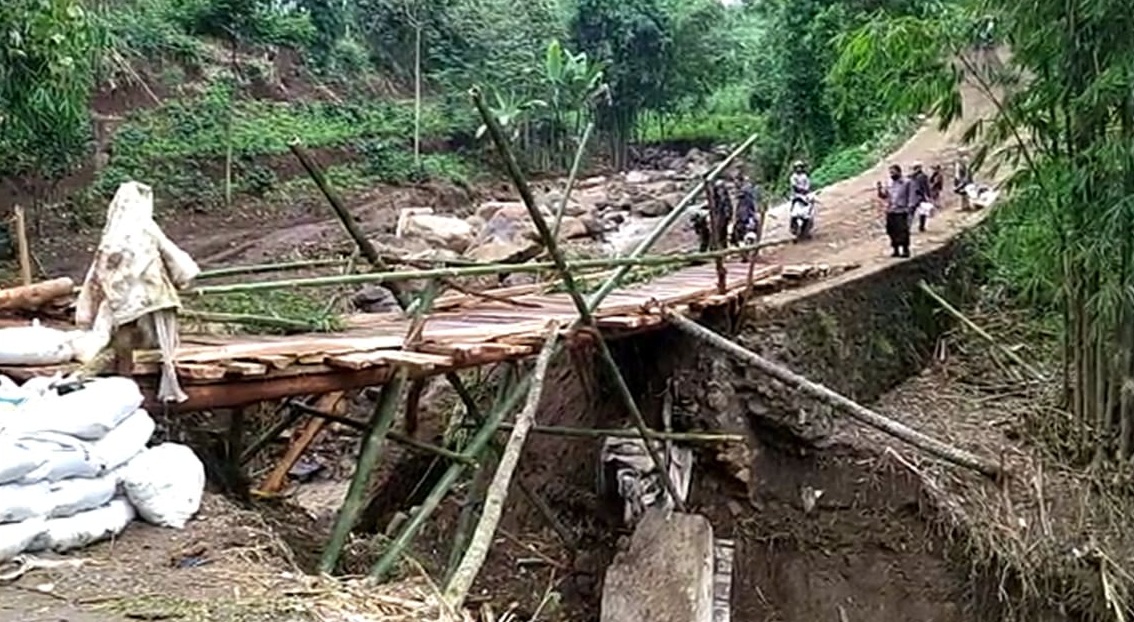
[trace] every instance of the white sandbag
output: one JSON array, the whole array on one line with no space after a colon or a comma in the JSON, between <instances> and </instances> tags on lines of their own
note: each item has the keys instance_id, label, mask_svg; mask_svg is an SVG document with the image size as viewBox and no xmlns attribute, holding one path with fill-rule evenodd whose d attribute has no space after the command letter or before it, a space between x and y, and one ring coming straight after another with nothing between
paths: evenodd
<instances>
[{"instance_id":1,"label":"white sandbag","mask_svg":"<svg viewBox=\"0 0 1134 622\"><path fill-rule=\"evenodd\" d=\"M11 424L26 432L57 432L86 440L96 440L102 438L141 406L143 399L141 391L132 379L124 377L97 378L83 385L80 389L61 395L49 393L38 399L30 400L24 403L19 422Z\"/></svg>"},{"instance_id":2,"label":"white sandbag","mask_svg":"<svg viewBox=\"0 0 1134 622\"><path fill-rule=\"evenodd\" d=\"M100 477L94 478L74 478L40 486L46 490L41 503L46 509L44 513L49 518L63 518L100 507L110 501L117 491L119 475L116 471ZM7 504L2 491L0 491L0 512Z\"/></svg>"},{"instance_id":3,"label":"white sandbag","mask_svg":"<svg viewBox=\"0 0 1134 622\"><path fill-rule=\"evenodd\" d=\"M29 379L20 387L27 395L29 399L36 397L41 397L49 393L54 386L63 379L63 374L57 373L51 376L37 376Z\"/></svg>"},{"instance_id":4,"label":"white sandbag","mask_svg":"<svg viewBox=\"0 0 1134 622\"><path fill-rule=\"evenodd\" d=\"M62 552L84 547L99 541L119 535L136 516L135 510L126 499L119 497L98 508L79 513L69 517L46 520L44 531L28 545L27 550L32 551L48 550Z\"/></svg>"},{"instance_id":5,"label":"white sandbag","mask_svg":"<svg viewBox=\"0 0 1134 622\"><path fill-rule=\"evenodd\" d=\"M15 483L0 485L0 523L11 523L23 521L35 517L42 517L48 512L48 484L34 484L26 485Z\"/></svg>"},{"instance_id":6,"label":"white sandbag","mask_svg":"<svg viewBox=\"0 0 1134 622\"><path fill-rule=\"evenodd\" d=\"M149 442L156 428L155 422L144 409L138 409L102 438L90 444L93 457L108 470L113 470L125 464L144 450Z\"/></svg>"},{"instance_id":7,"label":"white sandbag","mask_svg":"<svg viewBox=\"0 0 1134 622\"><path fill-rule=\"evenodd\" d=\"M0 562L7 561L28 550L34 541L46 532L46 519L38 517L21 522L6 524L0 524Z\"/></svg>"},{"instance_id":8,"label":"white sandbag","mask_svg":"<svg viewBox=\"0 0 1134 622\"><path fill-rule=\"evenodd\" d=\"M6 484L19 480L45 463L47 459L46 454L34 451L21 443L15 437L0 435L0 484Z\"/></svg>"},{"instance_id":9,"label":"white sandbag","mask_svg":"<svg viewBox=\"0 0 1134 622\"><path fill-rule=\"evenodd\" d=\"M145 450L125 467L122 477L122 489L141 517L152 524L179 529L198 511L205 486L205 473L203 464L189 447L173 443L166 443Z\"/></svg>"},{"instance_id":10,"label":"white sandbag","mask_svg":"<svg viewBox=\"0 0 1134 622\"><path fill-rule=\"evenodd\" d=\"M71 478L93 478L103 474L106 469L93 455L89 444L71 436L54 432L39 432L32 435L27 435L17 440L18 444L44 460L42 464L21 478L19 482L25 484L44 482L50 483Z\"/></svg>"},{"instance_id":11,"label":"white sandbag","mask_svg":"<svg viewBox=\"0 0 1134 622\"><path fill-rule=\"evenodd\" d=\"M24 366L61 364L71 361L74 353L71 347L72 336L69 332L41 326L36 319L30 326L6 328L0 329L0 365L15 365Z\"/></svg>"}]
</instances>

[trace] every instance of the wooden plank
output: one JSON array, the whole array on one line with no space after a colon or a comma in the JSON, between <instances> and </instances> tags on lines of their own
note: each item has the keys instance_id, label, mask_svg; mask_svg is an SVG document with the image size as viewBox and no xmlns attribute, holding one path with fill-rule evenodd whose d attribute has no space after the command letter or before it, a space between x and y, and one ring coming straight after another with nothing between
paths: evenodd
<instances>
[{"instance_id":1,"label":"wooden plank","mask_svg":"<svg viewBox=\"0 0 1134 622\"><path fill-rule=\"evenodd\" d=\"M240 376L258 376L266 374L268 369L268 365L262 363L242 361L228 361L223 364L226 372Z\"/></svg>"},{"instance_id":2,"label":"wooden plank","mask_svg":"<svg viewBox=\"0 0 1134 622\"><path fill-rule=\"evenodd\" d=\"M405 365L420 371L428 371L439 368L452 366L453 362L451 357L412 351L396 350L380 350L371 352L360 352L331 356L327 357L325 361L327 365L338 368L357 370L384 365L398 364Z\"/></svg>"},{"instance_id":3,"label":"wooden plank","mask_svg":"<svg viewBox=\"0 0 1134 622\"><path fill-rule=\"evenodd\" d=\"M221 365L211 365L184 363L179 361L175 363L176 374L180 377L196 381L216 381L224 378L225 374L225 367Z\"/></svg>"}]
</instances>

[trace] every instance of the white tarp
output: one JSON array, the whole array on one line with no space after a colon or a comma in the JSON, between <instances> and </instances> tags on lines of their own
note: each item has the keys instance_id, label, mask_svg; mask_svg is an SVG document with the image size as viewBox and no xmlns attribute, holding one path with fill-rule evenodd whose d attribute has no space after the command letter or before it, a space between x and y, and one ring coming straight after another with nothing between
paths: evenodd
<instances>
[{"instance_id":1,"label":"white tarp","mask_svg":"<svg viewBox=\"0 0 1134 622\"><path fill-rule=\"evenodd\" d=\"M186 286L200 271L190 256L173 244L159 228L153 218L153 193L149 186L136 182L128 182L121 185L110 205L101 239L76 303L76 323L79 327L99 333L99 340L103 346L109 343L112 332L135 322L145 335L155 341L162 351L163 369L158 398L164 401L183 401L187 398L178 385L172 357L178 345L176 318L180 305L177 289ZM86 350L95 350L88 344Z\"/></svg>"}]
</instances>

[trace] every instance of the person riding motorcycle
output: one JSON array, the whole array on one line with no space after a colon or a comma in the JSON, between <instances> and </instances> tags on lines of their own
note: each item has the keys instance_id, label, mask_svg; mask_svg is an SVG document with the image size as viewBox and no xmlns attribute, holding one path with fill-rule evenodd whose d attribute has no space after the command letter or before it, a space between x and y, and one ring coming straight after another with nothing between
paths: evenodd
<instances>
[{"instance_id":1,"label":"person riding motorcycle","mask_svg":"<svg viewBox=\"0 0 1134 622\"><path fill-rule=\"evenodd\" d=\"M808 196L811 192L811 181L804 161L797 161L793 163L793 172L790 178L790 182L792 193L792 200L800 199L807 200Z\"/></svg>"}]
</instances>

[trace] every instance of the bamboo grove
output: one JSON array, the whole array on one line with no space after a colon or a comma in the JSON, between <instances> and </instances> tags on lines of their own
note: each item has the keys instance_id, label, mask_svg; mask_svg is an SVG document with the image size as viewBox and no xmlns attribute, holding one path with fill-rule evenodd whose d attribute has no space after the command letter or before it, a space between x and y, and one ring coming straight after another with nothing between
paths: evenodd
<instances>
[{"instance_id":1,"label":"bamboo grove","mask_svg":"<svg viewBox=\"0 0 1134 622\"><path fill-rule=\"evenodd\" d=\"M836 82L864 73L889 86L885 96L892 107L932 108L948 123L963 115L956 90L962 87L980 89L995 102L996 119L969 132L986 174L997 169L1012 171L1007 184L1009 199L994 215L980 246L989 261L993 282L1059 325L1062 342L1062 389L1067 418L1053 413L1042 416L1048 440L1058 440L1061 449L1075 459L1100 463L1113 458L1128 459L1134 452L1134 161L1134 42L1128 37L1134 18L1128 4L1111 0L1008 0L992 3L943 6L936 19L877 20L843 41L842 56L829 78ZM998 45L995 56L986 52Z\"/></svg>"}]
</instances>

